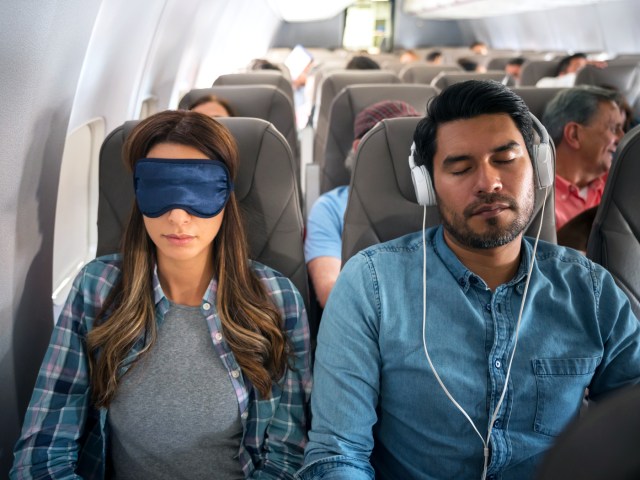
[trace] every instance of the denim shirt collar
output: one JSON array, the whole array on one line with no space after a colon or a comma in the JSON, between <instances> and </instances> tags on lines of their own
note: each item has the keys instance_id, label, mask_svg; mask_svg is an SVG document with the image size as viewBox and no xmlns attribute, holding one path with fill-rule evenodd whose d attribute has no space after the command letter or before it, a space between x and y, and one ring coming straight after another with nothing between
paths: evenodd
<instances>
[{"instance_id":1,"label":"denim shirt collar","mask_svg":"<svg viewBox=\"0 0 640 480\"><path fill-rule=\"evenodd\" d=\"M444 227L440 224L432 233L430 240L431 245L435 253L441 260L456 280L465 293L472 284L485 286L483 288L488 288L483 279L468 269L459 259L447 244L444 238ZM518 293L522 294L525 282L529 268L532 251L532 247L528 241L523 236L521 240L522 243L520 264L515 275L510 281L504 285L508 287L515 286Z\"/></svg>"}]
</instances>

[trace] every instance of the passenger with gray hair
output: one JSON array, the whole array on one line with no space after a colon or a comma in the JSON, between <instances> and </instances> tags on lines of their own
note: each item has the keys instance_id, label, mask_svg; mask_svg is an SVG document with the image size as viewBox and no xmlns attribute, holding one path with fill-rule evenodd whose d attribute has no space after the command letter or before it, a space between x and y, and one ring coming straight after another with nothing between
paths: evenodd
<instances>
[{"instance_id":1,"label":"passenger with gray hair","mask_svg":"<svg viewBox=\"0 0 640 480\"><path fill-rule=\"evenodd\" d=\"M593 86L579 86L559 92L547 105L542 121L555 144L557 150L555 192L556 228L560 229L566 222L583 211L600 203L607 175L619 141L624 134L622 127L622 117L617 102L617 93L612 91Z\"/></svg>"}]
</instances>

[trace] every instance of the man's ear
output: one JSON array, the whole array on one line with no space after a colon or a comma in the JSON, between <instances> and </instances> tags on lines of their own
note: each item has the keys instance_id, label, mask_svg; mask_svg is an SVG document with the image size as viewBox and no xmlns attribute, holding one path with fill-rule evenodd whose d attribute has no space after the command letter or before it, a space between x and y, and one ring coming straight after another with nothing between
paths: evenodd
<instances>
[{"instance_id":1,"label":"man's ear","mask_svg":"<svg viewBox=\"0 0 640 480\"><path fill-rule=\"evenodd\" d=\"M569 122L564 126L563 133L563 137L562 142L566 143L569 147L575 150L580 149L581 145L581 126L576 122Z\"/></svg>"}]
</instances>

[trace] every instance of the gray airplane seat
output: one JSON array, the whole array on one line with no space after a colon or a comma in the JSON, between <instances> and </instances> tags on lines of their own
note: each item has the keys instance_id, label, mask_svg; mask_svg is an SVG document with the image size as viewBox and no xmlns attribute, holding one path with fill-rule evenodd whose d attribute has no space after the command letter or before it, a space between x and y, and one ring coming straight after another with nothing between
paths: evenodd
<instances>
[{"instance_id":1,"label":"gray airplane seat","mask_svg":"<svg viewBox=\"0 0 640 480\"><path fill-rule=\"evenodd\" d=\"M178 108L185 109L197 99L206 95L215 95L228 101L238 117L250 117L259 118L271 123L285 138L289 144L296 160L296 179L300 180L299 167L299 150L294 105L287 95L274 85L229 85L190 90L180 101Z\"/></svg>"},{"instance_id":2,"label":"gray airplane seat","mask_svg":"<svg viewBox=\"0 0 640 480\"><path fill-rule=\"evenodd\" d=\"M420 119L416 117L386 119L376 125L363 139L358 148L350 186L350 190L342 239L342 258L343 264L358 251L375 244L393 239L412 232L419 231L422 227L423 207L417 203L409 166L408 159L415 129ZM556 243L554 204L554 188L548 188L543 223L540 239ZM532 220L524 233L535 238L541 219L543 192L536 190L535 212ZM427 226L432 226L441 222L437 206L427 207Z\"/></svg>"},{"instance_id":3,"label":"gray airplane seat","mask_svg":"<svg viewBox=\"0 0 640 480\"><path fill-rule=\"evenodd\" d=\"M511 87L512 90L523 99L530 111L538 118L542 118L544 112L549 101L557 95L561 91L566 89L562 87L542 87L527 86L523 87Z\"/></svg>"},{"instance_id":4,"label":"gray airplane seat","mask_svg":"<svg viewBox=\"0 0 640 480\"><path fill-rule=\"evenodd\" d=\"M587 256L607 269L614 277L619 286L628 296L636 316L640 319L640 236L640 189L637 184L640 177L640 125L627 133L619 144L616 158L609 173L601 202L598 208L587 246Z\"/></svg>"},{"instance_id":5,"label":"gray airplane seat","mask_svg":"<svg viewBox=\"0 0 640 480\"><path fill-rule=\"evenodd\" d=\"M220 75L214 82L213 86L259 85L272 85L280 89L294 104L294 99L293 88L291 82L282 72L273 70L261 70L257 71Z\"/></svg>"},{"instance_id":6,"label":"gray airplane seat","mask_svg":"<svg viewBox=\"0 0 640 480\"><path fill-rule=\"evenodd\" d=\"M640 96L640 65L635 62L624 63L620 62L610 64L604 68L599 68L592 65L588 65L578 72L575 81L575 85L587 84L591 85L615 87L626 99L630 105L633 105Z\"/></svg>"},{"instance_id":7,"label":"gray airplane seat","mask_svg":"<svg viewBox=\"0 0 640 480\"><path fill-rule=\"evenodd\" d=\"M324 156L324 150L327 140L329 128L329 114L331 105L334 99L341 90L347 86L359 84L392 84L401 83L400 78L393 72L378 70L342 70L328 73L324 76L321 84L319 87L319 93L315 109L317 113L317 120L315 123L315 129L313 155L314 162L319 162ZM321 189L321 192L326 191Z\"/></svg>"},{"instance_id":8,"label":"gray airplane seat","mask_svg":"<svg viewBox=\"0 0 640 480\"><path fill-rule=\"evenodd\" d=\"M407 102L423 115L426 109L427 101L437 93L435 89L427 85L393 84L395 85L353 85L345 87L335 98L331 106L329 114L329 128L325 150L324 158L317 159L321 172L321 191L325 192L341 185L347 185L350 181L350 175L344 164L345 159L351 149L354 138L354 124L356 116L363 110L374 103L386 100L397 100Z\"/></svg>"},{"instance_id":9,"label":"gray airplane seat","mask_svg":"<svg viewBox=\"0 0 640 480\"><path fill-rule=\"evenodd\" d=\"M261 119L236 117L216 119L230 130L237 142L240 159L240 166L234 187L235 194L243 213L250 251L250 257L275 269L291 279L302 295L308 307L308 283L303 251L303 223L294 171L294 163L291 151L286 141L273 125ZM126 136L138 122L132 121L118 127L106 137L100 152L100 161L97 256L119 251L120 242L134 199L131 175L122 162L121 152ZM317 326L312 323L312 334L317 331Z\"/></svg>"},{"instance_id":10,"label":"gray airplane seat","mask_svg":"<svg viewBox=\"0 0 640 480\"><path fill-rule=\"evenodd\" d=\"M406 83L413 83L430 85L433 79L439 74L444 71L457 72L463 72L462 68L457 65L434 65L423 62L417 62L409 64L400 71L399 75L402 81Z\"/></svg>"},{"instance_id":11,"label":"gray airplane seat","mask_svg":"<svg viewBox=\"0 0 640 480\"><path fill-rule=\"evenodd\" d=\"M561 59L557 58L552 60L529 60L523 64L520 81L520 86L535 86L540 79L544 77L552 77L556 76L556 72Z\"/></svg>"},{"instance_id":12,"label":"gray airplane seat","mask_svg":"<svg viewBox=\"0 0 640 480\"><path fill-rule=\"evenodd\" d=\"M640 449L640 386L634 386L617 391L594 405L570 423L563 433L555 439L554 444L544 457L536 476L536 480L564 480L569 479L592 480L627 480L640 478L640 457L637 453Z\"/></svg>"},{"instance_id":13,"label":"gray airplane seat","mask_svg":"<svg viewBox=\"0 0 640 480\"><path fill-rule=\"evenodd\" d=\"M431 85L441 91L451 85L469 80L491 80L506 84L507 85L513 85L514 81L513 78L508 75L503 71L488 71L484 73L476 72L458 72L444 71L439 74L432 80Z\"/></svg>"}]
</instances>

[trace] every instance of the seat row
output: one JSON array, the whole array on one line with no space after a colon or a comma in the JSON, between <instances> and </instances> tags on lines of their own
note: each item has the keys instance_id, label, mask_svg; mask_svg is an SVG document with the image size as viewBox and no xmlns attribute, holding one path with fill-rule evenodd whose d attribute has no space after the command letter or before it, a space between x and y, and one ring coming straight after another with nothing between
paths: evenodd
<instances>
[{"instance_id":1,"label":"seat row","mask_svg":"<svg viewBox=\"0 0 640 480\"><path fill-rule=\"evenodd\" d=\"M220 118L220 122L227 127L235 138L239 149L240 167L235 184L235 192L243 212L251 257L281 272L292 280L301 293L310 312L310 323L313 336L317 333L319 319L310 296L308 279L303 250L303 236L304 228L292 155L285 138L268 121L252 118ZM357 150L346 212L342 242L342 264L360 250L422 228L422 207L417 204L407 159L413 134L419 117L384 119L364 136ZM608 268L630 299L636 315L640 315L640 276L637 266L640 261L640 194L635 181L640 177L640 127L636 127L626 135L620 144L617 159L613 164L588 245L588 257ZM130 121L118 127L106 137L100 152L100 166L97 256L117 252L134 197L131 176L124 168L121 156L122 146L137 121ZM541 239L556 242L553 189L548 189L543 210L543 192L537 192L534 215L526 234L533 235L542 221ZM427 207L427 225L436 224L441 220L436 207Z\"/></svg>"}]
</instances>

